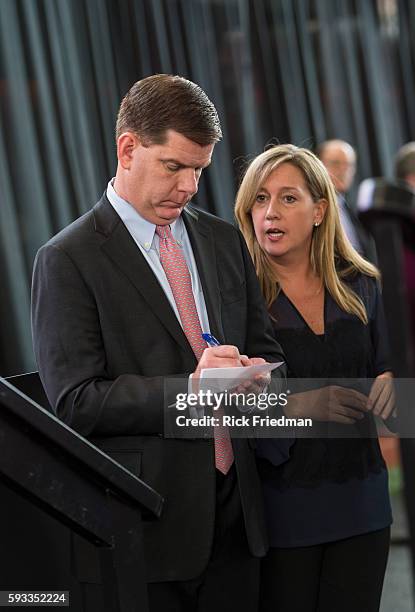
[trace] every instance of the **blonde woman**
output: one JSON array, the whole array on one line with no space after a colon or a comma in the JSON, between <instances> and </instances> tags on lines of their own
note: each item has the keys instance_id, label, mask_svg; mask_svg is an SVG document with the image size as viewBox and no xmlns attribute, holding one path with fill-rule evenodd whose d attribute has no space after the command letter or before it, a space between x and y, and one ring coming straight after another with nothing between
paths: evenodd
<instances>
[{"instance_id":1,"label":"blonde woman","mask_svg":"<svg viewBox=\"0 0 415 612\"><path fill-rule=\"evenodd\" d=\"M321 401L292 401L289 405L290 414L313 417L318 421L331 421L338 431L355 429L363 435L346 438L341 431L338 439L297 439L291 448L289 460L279 465L278 444L270 440L260 441L258 450L271 548L263 564L260 610L276 612L372 612L378 611L388 552L391 517L386 470L376 437L369 437L374 414L388 418L393 407L382 306L378 286L379 272L353 249L341 227L334 188L323 164L308 150L290 145L279 145L268 149L252 161L241 184L236 201L236 216L252 256L278 339L285 353L290 377L332 379L340 378L375 379L365 394L343 390L326 404Z\"/></svg>"}]
</instances>

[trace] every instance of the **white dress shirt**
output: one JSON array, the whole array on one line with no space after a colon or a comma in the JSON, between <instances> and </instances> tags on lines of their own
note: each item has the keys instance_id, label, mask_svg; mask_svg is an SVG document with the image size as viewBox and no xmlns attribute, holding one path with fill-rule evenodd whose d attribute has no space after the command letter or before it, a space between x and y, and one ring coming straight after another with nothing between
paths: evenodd
<instances>
[{"instance_id":1,"label":"white dress shirt","mask_svg":"<svg viewBox=\"0 0 415 612\"><path fill-rule=\"evenodd\" d=\"M142 217L132 205L117 194L112 183L114 179L108 182L107 193L107 198L121 219L149 265L161 286L178 320L182 326L176 303L169 283L159 257L159 237L155 231L156 226ZM183 219L179 216L170 226L173 237L182 249L190 274L193 293L201 327L203 333L210 333L208 316L202 287L188 234Z\"/></svg>"}]
</instances>

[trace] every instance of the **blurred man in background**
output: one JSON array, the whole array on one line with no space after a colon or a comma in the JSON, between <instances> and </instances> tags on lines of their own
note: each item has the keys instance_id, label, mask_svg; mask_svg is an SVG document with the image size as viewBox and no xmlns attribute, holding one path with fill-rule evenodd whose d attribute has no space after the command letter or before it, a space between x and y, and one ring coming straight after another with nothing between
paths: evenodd
<instances>
[{"instance_id":1,"label":"blurred man in background","mask_svg":"<svg viewBox=\"0 0 415 612\"><path fill-rule=\"evenodd\" d=\"M355 151L351 145L343 140L334 139L325 141L318 145L316 151L317 154L329 172L338 195L338 201L342 226L354 248L364 257L373 262L377 260L373 240L367 233L359 221L355 213L346 201L346 195L353 183L356 171L356 155Z\"/></svg>"},{"instance_id":2,"label":"blurred man in background","mask_svg":"<svg viewBox=\"0 0 415 612\"><path fill-rule=\"evenodd\" d=\"M400 148L397 153L395 159L395 175L398 180L404 181L409 188L415 191L415 141L407 143Z\"/></svg>"},{"instance_id":3,"label":"blurred man in background","mask_svg":"<svg viewBox=\"0 0 415 612\"><path fill-rule=\"evenodd\" d=\"M403 260L406 289L406 297L408 302L412 334L412 359L415 348L415 253L414 238L415 230L414 213L410 212L410 219L404 218L404 227ZM404 201L411 203L410 210L413 211L414 201L414 197L411 198L409 191L415 195L415 141L404 144L395 155L394 166L396 180L402 189L402 199L406 196Z\"/></svg>"}]
</instances>

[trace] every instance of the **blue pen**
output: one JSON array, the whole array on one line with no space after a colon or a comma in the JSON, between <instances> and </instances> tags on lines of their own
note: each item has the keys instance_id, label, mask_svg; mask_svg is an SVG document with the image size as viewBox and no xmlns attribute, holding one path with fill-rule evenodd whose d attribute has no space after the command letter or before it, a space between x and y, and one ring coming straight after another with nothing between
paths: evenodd
<instances>
[{"instance_id":1,"label":"blue pen","mask_svg":"<svg viewBox=\"0 0 415 612\"><path fill-rule=\"evenodd\" d=\"M210 346L208 347L220 346L221 344L212 334L208 333L202 333L202 337L205 342Z\"/></svg>"}]
</instances>

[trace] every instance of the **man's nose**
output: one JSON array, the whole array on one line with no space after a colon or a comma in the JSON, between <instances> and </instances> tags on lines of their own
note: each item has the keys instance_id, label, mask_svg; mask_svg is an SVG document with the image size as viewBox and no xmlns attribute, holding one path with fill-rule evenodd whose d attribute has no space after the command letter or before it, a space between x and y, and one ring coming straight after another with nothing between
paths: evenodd
<instances>
[{"instance_id":1,"label":"man's nose","mask_svg":"<svg viewBox=\"0 0 415 612\"><path fill-rule=\"evenodd\" d=\"M190 168L186 168L181 171L179 176L178 189L179 191L183 191L187 193L193 194L197 192L198 188L198 177L194 169Z\"/></svg>"}]
</instances>

